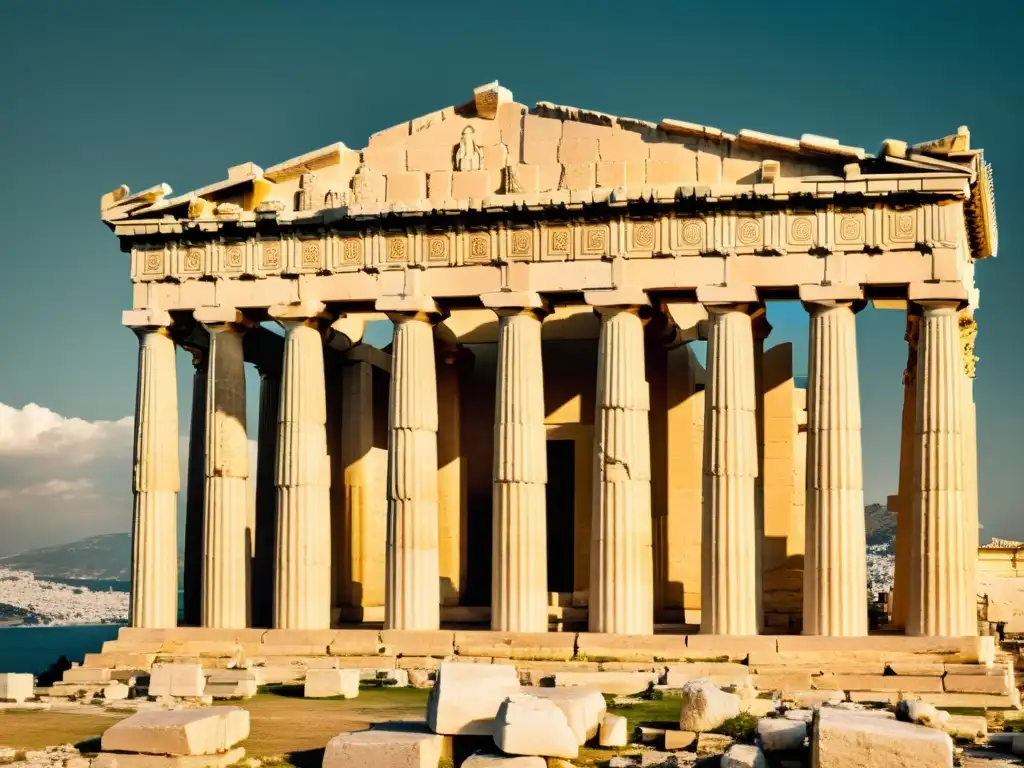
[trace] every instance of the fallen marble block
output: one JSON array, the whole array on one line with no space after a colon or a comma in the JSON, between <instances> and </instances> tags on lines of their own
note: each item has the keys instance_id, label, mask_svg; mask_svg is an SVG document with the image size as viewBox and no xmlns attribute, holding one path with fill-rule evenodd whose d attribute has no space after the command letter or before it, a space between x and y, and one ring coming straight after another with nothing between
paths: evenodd
<instances>
[{"instance_id":1,"label":"fallen marble block","mask_svg":"<svg viewBox=\"0 0 1024 768\"><path fill-rule=\"evenodd\" d=\"M426 718L427 725L433 732L448 735L493 735L494 719L503 701L511 695L518 694L521 688L515 667L507 665L491 665L442 662L436 674L435 682L428 700Z\"/></svg>"},{"instance_id":2,"label":"fallen marble block","mask_svg":"<svg viewBox=\"0 0 1024 768\"><path fill-rule=\"evenodd\" d=\"M527 694L515 694L508 697L501 703L494 721L493 730L494 742L502 752L514 755L534 755L548 757L573 759L578 756L578 745L576 736L570 727L564 713L552 701Z\"/></svg>"},{"instance_id":3,"label":"fallen marble block","mask_svg":"<svg viewBox=\"0 0 1024 768\"><path fill-rule=\"evenodd\" d=\"M951 768L953 761L953 741L947 734L932 728L837 708L822 708L816 713L811 744L811 761L816 768L850 768L854 766L870 766L874 768L903 768L908 765L917 768Z\"/></svg>"},{"instance_id":4,"label":"fallen marble block","mask_svg":"<svg viewBox=\"0 0 1024 768\"><path fill-rule=\"evenodd\" d=\"M599 691L590 688L578 687L548 688L532 688L522 691L530 695L550 700L562 710L580 745L597 736L607 709L605 698Z\"/></svg>"},{"instance_id":5,"label":"fallen marble block","mask_svg":"<svg viewBox=\"0 0 1024 768\"><path fill-rule=\"evenodd\" d=\"M611 714L605 714L600 724L599 741L599 745L603 747L623 747L627 745L628 741L627 727L628 723L626 718L619 715Z\"/></svg>"},{"instance_id":6,"label":"fallen marble block","mask_svg":"<svg viewBox=\"0 0 1024 768\"><path fill-rule=\"evenodd\" d=\"M304 687L304 698L325 698L339 696L343 696L347 699L356 698L359 693L359 682L360 674L358 669L309 669L306 673Z\"/></svg>"},{"instance_id":7,"label":"fallen marble block","mask_svg":"<svg viewBox=\"0 0 1024 768\"><path fill-rule=\"evenodd\" d=\"M106 752L121 752L177 756L200 755L214 755L228 751L249 736L249 711L236 707L218 707L207 709L159 710L138 712L112 726L104 732L101 741L102 750Z\"/></svg>"},{"instance_id":8,"label":"fallen marble block","mask_svg":"<svg viewBox=\"0 0 1024 768\"><path fill-rule=\"evenodd\" d=\"M756 746L744 744L736 744L729 747L722 756L719 768L769 768L766 760L760 749Z\"/></svg>"},{"instance_id":9,"label":"fallen marble block","mask_svg":"<svg viewBox=\"0 0 1024 768\"><path fill-rule=\"evenodd\" d=\"M727 720L740 714L740 699L737 695L724 692L707 679L689 681L684 685L679 726L680 730L691 731L699 733L713 730Z\"/></svg>"},{"instance_id":10,"label":"fallen marble block","mask_svg":"<svg viewBox=\"0 0 1024 768\"><path fill-rule=\"evenodd\" d=\"M462 768L548 768L547 762L544 758L536 756L519 756L497 755L481 753L474 753L462 763Z\"/></svg>"},{"instance_id":11,"label":"fallen marble block","mask_svg":"<svg viewBox=\"0 0 1024 768\"><path fill-rule=\"evenodd\" d=\"M437 768L442 758L451 758L451 739L428 731L422 724L389 723L373 729L336 735L326 746L322 768Z\"/></svg>"},{"instance_id":12,"label":"fallen marble block","mask_svg":"<svg viewBox=\"0 0 1024 768\"><path fill-rule=\"evenodd\" d=\"M103 698L108 701L119 701L127 699L130 694L130 689L128 685L120 682L111 682L103 688Z\"/></svg>"},{"instance_id":13,"label":"fallen marble block","mask_svg":"<svg viewBox=\"0 0 1024 768\"><path fill-rule=\"evenodd\" d=\"M259 679L255 673L245 669L230 669L226 670L214 670L206 680L205 695L209 695L216 699L247 699L255 696L258 690Z\"/></svg>"},{"instance_id":14,"label":"fallen marble block","mask_svg":"<svg viewBox=\"0 0 1024 768\"><path fill-rule=\"evenodd\" d=\"M21 703L34 697L34 676L29 673L0 673L0 701Z\"/></svg>"},{"instance_id":15,"label":"fallen marble block","mask_svg":"<svg viewBox=\"0 0 1024 768\"><path fill-rule=\"evenodd\" d=\"M206 681L201 664L179 663L155 663L152 668L148 690L148 696L155 698L170 696L175 697L200 697L204 695Z\"/></svg>"},{"instance_id":16,"label":"fallen marble block","mask_svg":"<svg viewBox=\"0 0 1024 768\"><path fill-rule=\"evenodd\" d=\"M803 747L807 734L807 722L798 719L776 718L763 718L758 721L757 728L757 733L762 749L767 752L796 750Z\"/></svg>"}]
</instances>

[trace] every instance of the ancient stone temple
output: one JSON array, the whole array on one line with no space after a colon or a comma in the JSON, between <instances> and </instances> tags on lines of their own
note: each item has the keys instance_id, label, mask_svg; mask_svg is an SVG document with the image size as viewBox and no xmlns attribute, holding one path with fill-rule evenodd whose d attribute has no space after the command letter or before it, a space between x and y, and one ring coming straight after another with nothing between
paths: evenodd
<instances>
[{"instance_id":1,"label":"ancient stone temple","mask_svg":"<svg viewBox=\"0 0 1024 768\"><path fill-rule=\"evenodd\" d=\"M316 630L380 623L388 630L429 630L454 624L513 633L585 628L594 633L648 635L660 624L713 635L787 634L861 637L868 633L860 393L855 314L867 304L906 313L908 350L900 481L896 618L908 635L960 637L976 635L977 466L973 382L974 265L997 247L991 173L966 130L923 144L886 139L877 156L819 135L786 138L743 129L736 134L675 119L647 122L545 103L527 108L496 82L476 89L471 100L375 133L362 151L337 143L264 169L250 162L228 168L226 179L175 197L164 183L132 195L126 186L102 197L102 217L130 256L133 303L123 319L139 338L131 624L145 629L177 626L177 495L185 493L185 626ZM790 345L770 345L770 304L799 300L810 316L807 391L794 386ZM188 467L178 467L177 348L191 351L195 367ZM259 424L246 423L246 362L260 375ZM381 350L363 342L367 324L390 319L394 339ZM258 459L248 461L249 439L258 439ZM704 364L693 348L706 340ZM255 509L246 489L255 477Z\"/></svg>"}]
</instances>

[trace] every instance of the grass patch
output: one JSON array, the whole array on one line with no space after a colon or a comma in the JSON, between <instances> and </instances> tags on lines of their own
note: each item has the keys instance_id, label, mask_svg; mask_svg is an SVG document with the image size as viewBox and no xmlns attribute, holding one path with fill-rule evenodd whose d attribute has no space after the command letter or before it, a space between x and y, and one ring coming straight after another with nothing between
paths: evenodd
<instances>
[{"instance_id":1,"label":"grass patch","mask_svg":"<svg viewBox=\"0 0 1024 768\"><path fill-rule=\"evenodd\" d=\"M625 716L627 720L627 733L632 734L637 726L641 725L650 727L678 729L682 700L678 698L646 698L646 693L636 697L618 697L618 701L629 701L626 705L622 706L612 700L608 701L608 711Z\"/></svg>"},{"instance_id":2,"label":"grass patch","mask_svg":"<svg viewBox=\"0 0 1024 768\"><path fill-rule=\"evenodd\" d=\"M729 736L739 743L753 743L757 728L757 718L747 712L745 712L726 721L710 732L714 733Z\"/></svg>"}]
</instances>

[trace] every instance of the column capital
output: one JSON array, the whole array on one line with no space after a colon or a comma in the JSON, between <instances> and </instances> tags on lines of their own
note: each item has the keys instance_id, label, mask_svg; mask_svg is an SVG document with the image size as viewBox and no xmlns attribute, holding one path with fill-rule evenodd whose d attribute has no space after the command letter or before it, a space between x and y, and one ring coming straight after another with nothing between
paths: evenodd
<instances>
[{"instance_id":1,"label":"column capital","mask_svg":"<svg viewBox=\"0 0 1024 768\"><path fill-rule=\"evenodd\" d=\"M122 312L122 324L136 332L143 332L169 329L173 321L171 315L167 311L151 308L130 310Z\"/></svg>"},{"instance_id":2,"label":"column capital","mask_svg":"<svg viewBox=\"0 0 1024 768\"><path fill-rule=\"evenodd\" d=\"M325 331L325 343L332 348L340 352L346 352L354 346L361 342L365 331L366 321L364 317L353 315L342 315L333 321Z\"/></svg>"},{"instance_id":3,"label":"column capital","mask_svg":"<svg viewBox=\"0 0 1024 768\"><path fill-rule=\"evenodd\" d=\"M757 290L753 285L745 284L734 284L732 285L701 286L697 288L697 301L705 306L708 311L734 311L743 306L753 307L747 311L752 314L759 302Z\"/></svg>"},{"instance_id":4,"label":"column capital","mask_svg":"<svg viewBox=\"0 0 1024 768\"><path fill-rule=\"evenodd\" d=\"M298 325L307 325L318 328L323 321L330 319L325 306L322 302L310 300L270 306L267 311L270 318L286 329Z\"/></svg>"},{"instance_id":5,"label":"column capital","mask_svg":"<svg viewBox=\"0 0 1024 768\"><path fill-rule=\"evenodd\" d=\"M204 306L193 310L193 318L208 331L212 333L227 329L246 331L254 325L241 311L233 307L225 306Z\"/></svg>"},{"instance_id":6,"label":"column capital","mask_svg":"<svg viewBox=\"0 0 1024 768\"><path fill-rule=\"evenodd\" d=\"M908 284L908 301L927 309L940 309L949 308L958 310L968 306L969 300L966 288L960 282L941 282L933 283L920 282Z\"/></svg>"},{"instance_id":7,"label":"column capital","mask_svg":"<svg viewBox=\"0 0 1024 768\"><path fill-rule=\"evenodd\" d=\"M807 284L798 286L799 298L802 303L806 305L837 306L853 304L859 304L863 306L865 302L864 290L859 284L853 284L830 283L828 284Z\"/></svg>"},{"instance_id":8,"label":"column capital","mask_svg":"<svg viewBox=\"0 0 1024 768\"><path fill-rule=\"evenodd\" d=\"M636 312L641 308L651 306L650 299L643 289L631 287L619 287L619 288L584 291L584 302L599 311L603 309L624 309Z\"/></svg>"},{"instance_id":9,"label":"column capital","mask_svg":"<svg viewBox=\"0 0 1024 768\"><path fill-rule=\"evenodd\" d=\"M414 295L403 295L383 296L375 301L375 311L387 314L388 318L397 323L410 319L420 320L434 323L445 314L432 297L423 295Z\"/></svg>"},{"instance_id":10,"label":"column capital","mask_svg":"<svg viewBox=\"0 0 1024 768\"><path fill-rule=\"evenodd\" d=\"M510 314L531 313L542 318L552 312L551 304L537 292L529 291L498 291L480 295L481 302L485 308L492 309L500 316L504 314Z\"/></svg>"},{"instance_id":11,"label":"column capital","mask_svg":"<svg viewBox=\"0 0 1024 768\"><path fill-rule=\"evenodd\" d=\"M680 342L691 341L707 337L707 328L708 312L706 307L698 302L678 302L662 301L659 307L660 311L669 318L678 331L677 337Z\"/></svg>"}]
</instances>

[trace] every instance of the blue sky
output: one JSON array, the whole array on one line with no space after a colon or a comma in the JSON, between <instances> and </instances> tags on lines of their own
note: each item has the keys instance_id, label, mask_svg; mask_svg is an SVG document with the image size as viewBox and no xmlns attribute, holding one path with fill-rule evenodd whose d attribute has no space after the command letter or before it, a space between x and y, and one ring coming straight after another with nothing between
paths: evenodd
<instances>
[{"instance_id":1,"label":"blue sky","mask_svg":"<svg viewBox=\"0 0 1024 768\"><path fill-rule=\"evenodd\" d=\"M750 128L783 135L822 134L874 151L887 136L917 142L953 132L964 123L994 166L1001 228L1001 256L979 266L978 405L983 535L1024 536L1019 486L1024 418L1018 399L1024 369L1018 310L1024 279L1021 254L1024 162L1018 132L1024 106L1019 35L1024 19L1020 4L1005 2L854 3L615 3L602 0L500 4L409 1L355 5L339 2L94 3L0 0L0 234L0 398L8 423L0 422L0 551L128 527L130 467L123 457L124 422L134 408L136 342L118 320L131 301L127 258L99 219L99 196L124 182L137 190L164 180L180 192L223 178L226 167L250 160L264 167L337 140L361 148L371 132L466 99L474 86L497 78L524 104L543 100L647 119L670 117L736 130ZM896 488L904 344L902 314L867 310L858 317L864 425L866 498L881 501ZM806 367L806 318L798 305L770 305L771 342L794 340L798 368ZM187 418L191 366L180 354L181 418ZM42 448L44 425L59 425L78 437ZM94 485L90 502L70 490L87 478ZM27 403L38 403L54 415L24 414ZM94 456L104 467L84 467L83 456Z\"/></svg>"}]
</instances>

